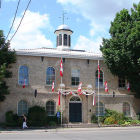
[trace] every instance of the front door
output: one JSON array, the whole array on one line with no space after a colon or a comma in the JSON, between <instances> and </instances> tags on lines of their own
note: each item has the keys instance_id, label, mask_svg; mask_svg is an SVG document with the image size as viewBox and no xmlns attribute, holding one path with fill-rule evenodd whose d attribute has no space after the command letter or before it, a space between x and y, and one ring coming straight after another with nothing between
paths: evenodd
<instances>
[{"instance_id":1,"label":"front door","mask_svg":"<svg viewBox=\"0 0 140 140\"><path fill-rule=\"evenodd\" d=\"M69 122L82 122L82 103L69 103Z\"/></svg>"}]
</instances>

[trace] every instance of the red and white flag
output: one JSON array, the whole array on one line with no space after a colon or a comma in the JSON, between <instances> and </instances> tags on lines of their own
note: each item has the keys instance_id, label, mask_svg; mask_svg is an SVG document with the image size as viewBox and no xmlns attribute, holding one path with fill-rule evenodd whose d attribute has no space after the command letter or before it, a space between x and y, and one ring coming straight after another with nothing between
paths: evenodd
<instances>
[{"instance_id":1,"label":"red and white flag","mask_svg":"<svg viewBox=\"0 0 140 140\"><path fill-rule=\"evenodd\" d=\"M82 85L82 81L79 85L78 90L78 92L81 92Z\"/></svg>"},{"instance_id":2,"label":"red and white flag","mask_svg":"<svg viewBox=\"0 0 140 140\"><path fill-rule=\"evenodd\" d=\"M129 81L127 84L127 91L129 91L130 90Z\"/></svg>"},{"instance_id":3,"label":"red and white flag","mask_svg":"<svg viewBox=\"0 0 140 140\"><path fill-rule=\"evenodd\" d=\"M93 107L95 104L95 98L96 94L94 92L93 97Z\"/></svg>"},{"instance_id":4,"label":"red and white flag","mask_svg":"<svg viewBox=\"0 0 140 140\"><path fill-rule=\"evenodd\" d=\"M107 84L107 80L104 84L105 86L105 92L108 92Z\"/></svg>"},{"instance_id":5,"label":"red and white flag","mask_svg":"<svg viewBox=\"0 0 140 140\"><path fill-rule=\"evenodd\" d=\"M60 76L63 77L63 63L61 58L60 67Z\"/></svg>"},{"instance_id":6,"label":"red and white flag","mask_svg":"<svg viewBox=\"0 0 140 140\"><path fill-rule=\"evenodd\" d=\"M54 80L52 83L52 92L54 92Z\"/></svg>"},{"instance_id":7,"label":"red and white flag","mask_svg":"<svg viewBox=\"0 0 140 140\"><path fill-rule=\"evenodd\" d=\"M100 79L100 70L99 59L98 62L98 76Z\"/></svg>"},{"instance_id":8,"label":"red and white flag","mask_svg":"<svg viewBox=\"0 0 140 140\"><path fill-rule=\"evenodd\" d=\"M58 107L60 104L60 91L58 91Z\"/></svg>"},{"instance_id":9,"label":"red and white flag","mask_svg":"<svg viewBox=\"0 0 140 140\"><path fill-rule=\"evenodd\" d=\"M26 78L26 76L23 83L23 88L25 88Z\"/></svg>"}]
</instances>

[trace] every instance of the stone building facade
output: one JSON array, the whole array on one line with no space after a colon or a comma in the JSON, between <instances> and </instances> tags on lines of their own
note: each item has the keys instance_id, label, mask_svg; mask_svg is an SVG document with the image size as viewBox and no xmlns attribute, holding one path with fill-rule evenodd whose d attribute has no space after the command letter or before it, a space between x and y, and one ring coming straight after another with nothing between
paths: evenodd
<instances>
[{"instance_id":1,"label":"stone building facade","mask_svg":"<svg viewBox=\"0 0 140 140\"><path fill-rule=\"evenodd\" d=\"M59 34L64 33L61 37L65 39L63 35L68 33L69 37L65 38L70 41L70 36L72 32L67 25L63 26L61 25L56 31L57 33L57 47L53 49L49 48L45 48L25 50L16 50L17 58L17 62L13 66L12 71L13 75L12 78L6 80L10 90L10 94L6 96L6 100L0 103L0 122L4 122L5 118L5 114L8 110L12 110L19 115L22 115L22 113L28 113L28 109L33 106L37 105L45 107L47 114L51 116L55 115L57 111L60 106L58 108L58 91L60 91L62 85L62 93L70 93L71 90L74 95L62 95L62 101L63 123L77 122L86 123L90 123L92 114L98 115L98 105L100 108L100 115L105 115L105 108L116 110L120 112L124 112L125 115L134 119L136 118L136 114L140 112L140 100L135 98L130 90L129 93L126 88L126 81L113 76L112 74L108 72L107 68L104 64L102 55L84 51L80 50L70 50L70 43L66 44L64 49L62 40L62 45L58 44L60 40ZM98 66L98 60L99 60L101 72L99 94L98 91L97 78ZM78 95L77 89L80 82L82 82L82 89L87 95ZM61 58L63 61L63 77L61 82L60 71L60 62ZM97 93L96 94L95 101L95 106L93 106L93 95L88 95L93 92ZM108 92L105 92L104 85L105 80L108 84ZM52 81L55 81L54 92L52 92ZM26 78L25 89L23 86L24 76ZM35 89L37 91L37 95L35 98Z\"/></svg>"}]
</instances>

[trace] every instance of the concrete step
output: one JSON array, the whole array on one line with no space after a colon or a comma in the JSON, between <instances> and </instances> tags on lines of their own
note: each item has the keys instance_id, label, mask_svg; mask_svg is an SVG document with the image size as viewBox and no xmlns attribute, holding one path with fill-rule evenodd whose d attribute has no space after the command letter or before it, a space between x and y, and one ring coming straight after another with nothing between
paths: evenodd
<instances>
[{"instance_id":1,"label":"concrete step","mask_svg":"<svg viewBox=\"0 0 140 140\"><path fill-rule=\"evenodd\" d=\"M89 128L98 127L98 124L94 124L82 123L71 123L67 124L62 124L65 126L63 127L72 128Z\"/></svg>"}]
</instances>

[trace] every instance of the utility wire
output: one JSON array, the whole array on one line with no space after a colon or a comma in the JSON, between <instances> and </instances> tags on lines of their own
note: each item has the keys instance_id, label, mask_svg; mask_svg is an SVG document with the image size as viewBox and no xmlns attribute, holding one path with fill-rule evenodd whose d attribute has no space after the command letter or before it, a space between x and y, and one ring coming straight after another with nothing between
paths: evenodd
<instances>
[{"instance_id":1,"label":"utility wire","mask_svg":"<svg viewBox=\"0 0 140 140\"><path fill-rule=\"evenodd\" d=\"M14 19L12 23L12 25L6 38L7 39L13 26L16 16L18 9L20 1L21 0L19 0L16 11Z\"/></svg>"},{"instance_id":2,"label":"utility wire","mask_svg":"<svg viewBox=\"0 0 140 140\"><path fill-rule=\"evenodd\" d=\"M20 26L23 19L28 8L31 1L32 0L30 0L27 6L25 12L24 10L24 15L23 16L17 29L13 36L11 37L10 41L11 41L17 32Z\"/></svg>"},{"instance_id":3,"label":"utility wire","mask_svg":"<svg viewBox=\"0 0 140 140\"><path fill-rule=\"evenodd\" d=\"M37 20L39 20L45 17L47 15L45 15L39 18L25 23L20 26L22 26L28 24ZM71 8L75 6L77 6L84 3L88 1L89 1L91 0L86 0L80 3L78 3L72 6L66 7L70 9ZM56 12L54 14L58 12L56 10Z\"/></svg>"},{"instance_id":4,"label":"utility wire","mask_svg":"<svg viewBox=\"0 0 140 140\"><path fill-rule=\"evenodd\" d=\"M6 18L14 13L15 12L12 12L2 17L0 17L0 19L2 19ZM20 8L17 10L19 11L25 8L27 6L24 6ZM38 2L38 0L31 2L30 5L36 3L34 2ZM0 0L1 1L3 0Z\"/></svg>"}]
</instances>

